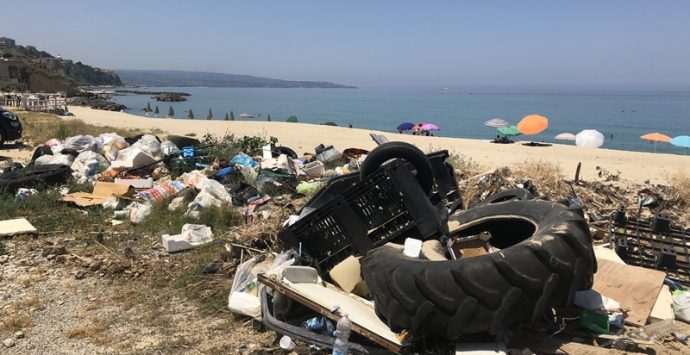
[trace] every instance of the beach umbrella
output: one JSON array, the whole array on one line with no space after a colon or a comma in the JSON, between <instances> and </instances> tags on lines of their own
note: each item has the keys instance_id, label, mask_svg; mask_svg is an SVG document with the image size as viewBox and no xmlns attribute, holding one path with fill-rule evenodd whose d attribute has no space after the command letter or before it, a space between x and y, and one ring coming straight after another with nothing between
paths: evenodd
<instances>
[{"instance_id":1,"label":"beach umbrella","mask_svg":"<svg viewBox=\"0 0 690 355\"><path fill-rule=\"evenodd\" d=\"M678 136L671 139L669 143L670 143L675 146L687 148L690 148L690 136L686 135L682 135L684 136Z\"/></svg>"},{"instance_id":2,"label":"beach umbrella","mask_svg":"<svg viewBox=\"0 0 690 355\"><path fill-rule=\"evenodd\" d=\"M267 121L270 121L268 122L272 121L271 118L270 114L268 114Z\"/></svg>"},{"instance_id":3,"label":"beach umbrella","mask_svg":"<svg viewBox=\"0 0 690 355\"><path fill-rule=\"evenodd\" d=\"M234 113L232 110L230 113L230 120L233 121L235 120Z\"/></svg>"},{"instance_id":4,"label":"beach umbrella","mask_svg":"<svg viewBox=\"0 0 690 355\"><path fill-rule=\"evenodd\" d=\"M517 128L516 126L512 125L511 126L499 127L498 126L497 131L500 135L507 136L517 136L521 135L521 133Z\"/></svg>"},{"instance_id":5,"label":"beach umbrella","mask_svg":"<svg viewBox=\"0 0 690 355\"><path fill-rule=\"evenodd\" d=\"M425 131L439 131L440 129L437 125L429 123L428 123L421 124L420 129L420 130Z\"/></svg>"},{"instance_id":6,"label":"beach umbrella","mask_svg":"<svg viewBox=\"0 0 690 355\"><path fill-rule=\"evenodd\" d=\"M188 112L187 118L190 119L195 119L192 109L190 108Z\"/></svg>"},{"instance_id":7,"label":"beach umbrella","mask_svg":"<svg viewBox=\"0 0 690 355\"><path fill-rule=\"evenodd\" d=\"M566 132L562 133L561 133L556 136L555 135L555 139L562 140L576 141L576 137L575 134Z\"/></svg>"},{"instance_id":8,"label":"beach umbrella","mask_svg":"<svg viewBox=\"0 0 690 355\"><path fill-rule=\"evenodd\" d=\"M517 124L517 128L522 134L527 135L535 135L540 133L544 131L548 126L548 120L546 117L536 114L532 114L527 116L526 116Z\"/></svg>"},{"instance_id":9,"label":"beach umbrella","mask_svg":"<svg viewBox=\"0 0 690 355\"><path fill-rule=\"evenodd\" d=\"M654 152L656 152L657 148L657 143L660 142L670 142L672 139L668 136L664 134L656 132L652 133L649 133L641 136L640 138L644 140L648 141L654 144Z\"/></svg>"},{"instance_id":10,"label":"beach umbrella","mask_svg":"<svg viewBox=\"0 0 690 355\"><path fill-rule=\"evenodd\" d=\"M503 119L499 118L494 118L484 122L485 126L493 127L497 128L510 126L509 122Z\"/></svg>"},{"instance_id":11,"label":"beach umbrella","mask_svg":"<svg viewBox=\"0 0 690 355\"><path fill-rule=\"evenodd\" d=\"M152 110L151 106L149 102L147 102L147 105L144 111L147 112L152 112Z\"/></svg>"},{"instance_id":12,"label":"beach umbrella","mask_svg":"<svg viewBox=\"0 0 690 355\"><path fill-rule=\"evenodd\" d=\"M296 116L292 115L290 116L286 119L286 122L296 123L298 122L298 118Z\"/></svg>"},{"instance_id":13,"label":"beach umbrella","mask_svg":"<svg viewBox=\"0 0 690 355\"><path fill-rule=\"evenodd\" d=\"M224 120L228 121L229 120L229 116L227 112L225 114Z\"/></svg>"},{"instance_id":14,"label":"beach umbrella","mask_svg":"<svg viewBox=\"0 0 690 355\"><path fill-rule=\"evenodd\" d=\"M211 120L213 118L213 114L211 109L209 108L207 116L207 120Z\"/></svg>"},{"instance_id":15,"label":"beach umbrella","mask_svg":"<svg viewBox=\"0 0 690 355\"><path fill-rule=\"evenodd\" d=\"M406 130L411 130L415 125L414 123L408 122L402 122L401 124L397 126L397 130L408 131Z\"/></svg>"},{"instance_id":16,"label":"beach umbrella","mask_svg":"<svg viewBox=\"0 0 690 355\"><path fill-rule=\"evenodd\" d=\"M173 106L169 106L169 108L168 112L167 117L174 117L175 113L172 107Z\"/></svg>"},{"instance_id":17,"label":"beach umbrella","mask_svg":"<svg viewBox=\"0 0 690 355\"><path fill-rule=\"evenodd\" d=\"M596 130L591 129L587 129L582 131L576 135L576 139L575 142L577 146L598 148L603 145L605 140L604 135L600 132Z\"/></svg>"},{"instance_id":18,"label":"beach umbrella","mask_svg":"<svg viewBox=\"0 0 690 355\"><path fill-rule=\"evenodd\" d=\"M155 108L154 113L157 115L160 113L158 105L156 105Z\"/></svg>"}]
</instances>

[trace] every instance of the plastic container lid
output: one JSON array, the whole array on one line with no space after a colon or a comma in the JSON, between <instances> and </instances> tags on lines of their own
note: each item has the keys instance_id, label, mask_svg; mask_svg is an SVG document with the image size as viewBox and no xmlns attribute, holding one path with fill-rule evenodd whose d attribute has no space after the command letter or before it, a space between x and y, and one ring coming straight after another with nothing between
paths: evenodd
<instances>
[{"instance_id":1,"label":"plastic container lid","mask_svg":"<svg viewBox=\"0 0 690 355\"><path fill-rule=\"evenodd\" d=\"M422 241L418 239L410 238L406 238L405 240L403 254L406 256L414 258L418 258L421 251L422 245Z\"/></svg>"}]
</instances>

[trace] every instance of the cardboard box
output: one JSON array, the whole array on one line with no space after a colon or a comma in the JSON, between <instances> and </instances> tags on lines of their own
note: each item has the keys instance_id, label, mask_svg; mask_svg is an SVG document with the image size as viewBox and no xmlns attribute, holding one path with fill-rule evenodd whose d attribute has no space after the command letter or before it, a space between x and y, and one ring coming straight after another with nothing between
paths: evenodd
<instances>
[{"instance_id":1,"label":"cardboard box","mask_svg":"<svg viewBox=\"0 0 690 355\"><path fill-rule=\"evenodd\" d=\"M94 189L92 193L80 192L65 195L62 200L75 203L79 206L84 207L99 205L105 202L112 197L131 197L134 192L134 188L129 185L104 182L98 182L94 185Z\"/></svg>"}]
</instances>

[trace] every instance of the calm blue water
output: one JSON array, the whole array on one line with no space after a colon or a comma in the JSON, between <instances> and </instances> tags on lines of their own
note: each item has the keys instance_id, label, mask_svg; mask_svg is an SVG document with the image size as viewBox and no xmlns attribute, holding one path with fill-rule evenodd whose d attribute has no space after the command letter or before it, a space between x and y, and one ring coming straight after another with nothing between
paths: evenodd
<instances>
[{"instance_id":1,"label":"calm blue water","mask_svg":"<svg viewBox=\"0 0 690 355\"><path fill-rule=\"evenodd\" d=\"M366 88L354 89L286 89L254 88L192 88L176 87L158 88L140 88L152 91L180 91L192 94L186 102L171 103L157 102L146 95L115 96L114 100L127 106L129 113L143 115L142 109L150 101L152 108L158 105L162 116L166 115L169 106L173 107L177 118L186 118L187 110L192 109L197 120L204 120L210 107L216 120L222 120L226 112L234 111L236 120L246 120L239 117L240 113L251 113L257 117L249 120L265 121L269 113L273 121L284 121L289 115L296 115L302 123L318 123L332 121L342 126L352 123L354 127L396 132L395 127L402 121L436 123L442 130L434 134L440 136L491 139L496 135L495 129L482 125L489 118L499 117L515 124L525 115L536 113L549 117L549 128L539 136L530 137L537 141L568 143L554 140L554 136L562 132L577 133L584 129L597 129L607 137L603 148L639 151L654 151L653 145L640 139L639 135L657 131L671 136L690 135L690 93L600 93L526 94L491 92L476 93L437 89ZM683 154L685 150L661 142L657 147L658 152Z\"/></svg>"}]
</instances>

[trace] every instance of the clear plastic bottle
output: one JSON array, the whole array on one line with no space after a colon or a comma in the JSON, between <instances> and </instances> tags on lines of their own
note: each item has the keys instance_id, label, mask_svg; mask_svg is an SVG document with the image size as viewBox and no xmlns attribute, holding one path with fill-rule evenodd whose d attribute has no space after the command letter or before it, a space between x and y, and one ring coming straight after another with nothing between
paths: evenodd
<instances>
[{"instance_id":1,"label":"clear plastic bottle","mask_svg":"<svg viewBox=\"0 0 690 355\"><path fill-rule=\"evenodd\" d=\"M332 355L344 355L348 354L349 348L348 340L351 332L351 322L348 317L348 313L343 313L342 318L338 320L334 334L336 338L335 342L334 342Z\"/></svg>"},{"instance_id":2,"label":"clear plastic bottle","mask_svg":"<svg viewBox=\"0 0 690 355\"><path fill-rule=\"evenodd\" d=\"M675 320L666 320L654 323L653 323L637 329L630 334L630 338L639 339L653 341L659 341L668 335L676 331L676 327Z\"/></svg>"}]
</instances>

